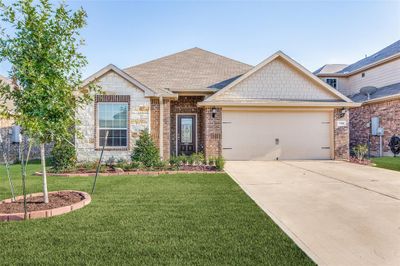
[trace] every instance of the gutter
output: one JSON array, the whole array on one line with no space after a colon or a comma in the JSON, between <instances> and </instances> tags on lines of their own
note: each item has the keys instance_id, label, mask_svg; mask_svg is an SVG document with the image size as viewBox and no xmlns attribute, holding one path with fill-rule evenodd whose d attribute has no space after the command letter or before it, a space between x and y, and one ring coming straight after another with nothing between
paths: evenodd
<instances>
[{"instance_id":1,"label":"gutter","mask_svg":"<svg viewBox=\"0 0 400 266\"><path fill-rule=\"evenodd\" d=\"M204 101L198 103L198 107L331 107L335 108L346 107L358 107L362 105L361 103L349 102L255 102L251 103L229 102L224 102L212 101L210 102Z\"/></svg>"},{"instance_id":2,"label":"gutter","mask_svg":"<svg viewBox=\"0 0 400 266\"><path fill-rule=\"evenodd\" d=\"M362 105L372 104L375 103L380 103L378 102L393 100L400 99L400 93L396 94L388 96L378 98L369 100L362 102Z\"/></svg>"}]
</instances>

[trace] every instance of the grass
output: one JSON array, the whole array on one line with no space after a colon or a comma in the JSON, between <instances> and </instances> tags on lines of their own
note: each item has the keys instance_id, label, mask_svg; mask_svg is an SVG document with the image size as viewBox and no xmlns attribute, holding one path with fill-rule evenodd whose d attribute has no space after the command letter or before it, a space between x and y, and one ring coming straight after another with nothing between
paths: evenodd
<instances>
[{"instance_id":1,"label":"grass","mask_svg":"<svg viewBox=\"0 0 400 266\"><path fill-rule=\"evenodd\" d=\"M377 158L372 158L372 164L373 162L376 166L376 167L388 169L398 171L400 171L400 157L381 157Z\"/></svg>"},{"instance_id":2,"label":"grass","mask_svg":"<svg viewBox=\"0 0 400 266\"><path fill-rule=\"evenodd\" d=\"M0 237L1 241L0 256L0 264L29 264L74 265L78 264L125 265L159 264L168 265L310 265L314 264L235 183L225 174L192 174L188 175L167 175L154 177L144 176L126 176L100 177L92 203L84 208L65 215L47 219L16 222L0 223ZM49 190L70 189L90 191L93 178L83 177L66 178L62 177L49 177ZM4 167L0 165L0 198L10 198ZM41 177L28 175L28 192L41 192ZM19 170L19 166L11 166L17 191L21 193ZM40 165L34 164L29 167L30 174L40 169Z\"/></svg>"}]
</instances>

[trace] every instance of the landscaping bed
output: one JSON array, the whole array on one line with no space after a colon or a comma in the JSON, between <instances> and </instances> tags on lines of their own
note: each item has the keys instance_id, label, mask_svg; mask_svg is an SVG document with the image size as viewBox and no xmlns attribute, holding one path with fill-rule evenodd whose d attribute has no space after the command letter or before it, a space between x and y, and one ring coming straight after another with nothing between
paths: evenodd
<instances>
[{"instance_id":1,"label":"landscaping bed","mask_svg":"<svg viewBox=\"0 0 400 266\"><path fill-rule=\"evenodd\" d=\"M43 193L36 193L27 195L27 214L25 217L24 208L24 200L23 196L18 196L15 201L12 199L7 199L0 202L0 221L15 221L27 219L31 219L46 218L63 214L79 209L83 207L91 202L91 198L89 194L85 192L69 190L64 191L49 192L49 203L44 203Z\"/></svg>"},{"instance_id":2,"label":"landscaping bed","mask_svg":"<svg viewBox=\"0 0 400 266\"><path fill-rule=\"evenodd\" d=\"M27 198L27 212L42 210L52 209L60 207L68 206L83 200L84 196L80 192L74 191L62 191L49 194L49 203L44 203L43 199L43 195L32 196ZM15 213L24 212L24 201L22 197L14 202L10 201L0 203L0 213Z\"/></svg>"}]
</instances>

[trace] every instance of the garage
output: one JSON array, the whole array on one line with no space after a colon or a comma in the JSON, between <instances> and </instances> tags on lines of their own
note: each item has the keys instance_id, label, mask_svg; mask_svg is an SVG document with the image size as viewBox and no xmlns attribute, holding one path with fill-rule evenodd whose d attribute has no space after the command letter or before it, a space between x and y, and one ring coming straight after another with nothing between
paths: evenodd
<instances>
[{"instance_id":1,"label":"garage","mask_svg":"<svg viewBox=\"0 0 400 266\"><path fill-rule=\"evenodd\" d=\"M332 125L333 115L332 111L275 110L271 111L260 111L222 110L222 155L228 160L284 160L307 159L333 159L332 149L333 145L333 129Z\"/></svg>"}]
</instances>

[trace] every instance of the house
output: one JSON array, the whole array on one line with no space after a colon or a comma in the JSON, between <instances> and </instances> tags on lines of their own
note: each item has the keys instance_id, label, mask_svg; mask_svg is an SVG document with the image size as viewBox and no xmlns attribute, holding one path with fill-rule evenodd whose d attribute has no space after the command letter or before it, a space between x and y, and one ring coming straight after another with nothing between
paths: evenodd
<instances>
[{"instance_id":1,"label":"house","mask_svg":"<svg viewBox=\"0 0 400 266\"><path fill-rule=\"evenodd\" d=\"M203 152L207 157L222 155L228 160L326 159L349 159L349 115L348 108L360 106L314 75L281 51L275 53L255 67L199 48L194 48L124 69L111 65L105 67L85 80L82 87L94 82L100 86L105 94L95 96L95 102L77 111L77 116L82 122L78 127L83 136L75 139L79 161L99 159L101 148L106 142L105 156L128 159L141 131L147 129L159 148L161 158L166 159L173 155Z\"/></svg>"},{"instance_id":2,"label":"house","mask_svg":"<svg viewBox=\"0 0 400 266\"><path fill-rule=\"evenodd\" d=\"M354 101L362 104L361 107L350 108L350 145L353 147L359 144L370 144L371 155L379 155L380 151L380 137L376 130L378 126L384 129L383 142L383 155L392 155L388 146L390 139L393 135L400 135L400 40L399 40L374 54L349 65L339 64L325 65L313 73L319 77L334 88Z\"/></svg>"},{"instance_id":3,"label":"house","mask_svg":"<svg viewBox=\"0 0 400 266\"><path fill-rule=\"evenodd\" d=\"M13 139L13 130L14 122L12 119L8 119L0 116L0 133L1 137L0 148L0 162L4 162L3 151L5 151L8 156L8 161L13 162L19 159L19 146ZM0 75L0 83L4 85L10 85L12 84L11 80L5 77ZM6 105L8 109L13 109L13 104L7 100Z\"/></svg>"}]
</instances>

